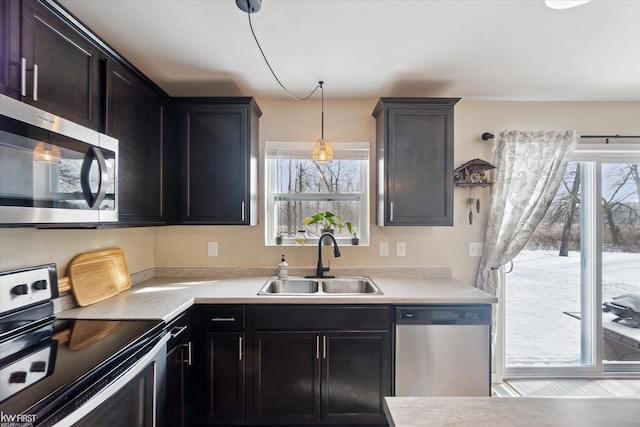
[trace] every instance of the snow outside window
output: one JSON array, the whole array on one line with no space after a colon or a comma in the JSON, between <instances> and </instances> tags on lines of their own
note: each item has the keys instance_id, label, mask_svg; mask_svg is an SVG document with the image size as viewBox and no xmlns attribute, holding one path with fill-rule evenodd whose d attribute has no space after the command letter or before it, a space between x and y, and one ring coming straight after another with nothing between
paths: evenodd
<instances>
[{"instance_id":1,"label":"snow outside window","mask_svg":"<svg viewBox=\"0 0 640 427\"><path fill-rule=\"evenodd\" d=\"M282 236L282 245L295 245L294 236L299 229L305 229L310 239L307 244L317 243L321 227L316 224L311 225L305 224L304 220L317 213L329 211L341 218L343 227L335 229L334 234L340 244L350 244L352 235L347 230L346 223L350 222L362 245L369 245L369 168L370 142L346 143L331 142L334 154L333 163L326 165L317 165L312 162L311 155L314 143L302 142L265 142L265 190L266 213L265 244L276 245L276 235Z\"/></svg>"}]
</instances>

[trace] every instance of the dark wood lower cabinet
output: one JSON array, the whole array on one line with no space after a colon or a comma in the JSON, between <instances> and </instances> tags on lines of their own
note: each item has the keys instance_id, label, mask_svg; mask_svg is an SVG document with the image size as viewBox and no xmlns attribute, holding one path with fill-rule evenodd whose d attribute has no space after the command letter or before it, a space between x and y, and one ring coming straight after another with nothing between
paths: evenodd
<instances>
[{"instance_id":1,"label":"dark wood lower cabinet","mask_svg":"<svg viewBox=\"0 0 640 427\"><path fill-rule=\"evenodd\" d=\"M168 327L170 337L167 346L166 373L165 377L166 385L165 390L166 394L164 420L164 425L168 427L184 427L188 425L188 416L191 386L190 381L190 371L192 363L191 352L192 344L190 326L190 313L186 312L171 323Z\"/></svg>"},{"instance_id":2,"label":"dark wood lower cabinet","mask_svg":"<svg viewBox=\"0 0 640 427\"><path fill-rule=\"evenodd\" d=\"M207 333L205 346L207 357L207 365L204 372L206 383L203 405L200 409L205 411L205 420L218 424L223 423L238 423L244 421L244 407L245 383L244 376L245 372L244 363L244 333Z\"/></svg>"},{"instance_id":3,"label":"dark wood lower cabinet","mask_svg":"<svg viewBox=\"0 0 640 427\"><path fill-rule=\"evenodd\" d=\"M262 332L254 334L254 388L253 420L257 422L306 423L318 420L320 416L320 363L318 347L319 334L311 332Z\"/></svg>"},{"instance_id":4,"label":"dark wood lower cabinet","mask_svg":"<svg viewBox=\"0 0 640 427\"><path fill-rule=\"evenodd\" d=\"M193 326L196 333L194 340L195 362L192 370L194 387L192 404L194 409L193 426L210 425L249 425L253 426L280 425L387 425L383 409L383 397L391 394L392 347L391 340L392 310L385 306L325 306L313 305L215 306L196 306Z\"/></svg>"},{"instance_id":5,"label":"dark wood lower cabinet","mask_svg":"<svg viewBox=\"0 0 640 427\"><path fill-rule=\"evenodd\" d=\"M384 422L383 397L390 394L390 338L388 332L359 332L324 333L323 338L326 350L325 356L322 360L322 395L321 418L327 421L367 423Z\"/></svg>"}]
</instances>

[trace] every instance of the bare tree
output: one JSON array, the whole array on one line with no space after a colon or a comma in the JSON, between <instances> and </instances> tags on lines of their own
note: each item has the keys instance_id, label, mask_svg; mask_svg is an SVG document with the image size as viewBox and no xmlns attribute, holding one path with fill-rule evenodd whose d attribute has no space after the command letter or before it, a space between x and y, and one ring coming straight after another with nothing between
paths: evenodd
<instances>
[{"instance_id":1,"label":"bare tree","mask_svg":"<svg viewBox=\"0 0 640 427\"><path fill-rule=\"evenodd\" d=\"M569 208L565 218L566 218L563 228L560 245L559 256L568 256L570 236L576 209L579 204L580 173L579 166L576 170L572 186L569 192Z\"/></svg>"}]
</instances>

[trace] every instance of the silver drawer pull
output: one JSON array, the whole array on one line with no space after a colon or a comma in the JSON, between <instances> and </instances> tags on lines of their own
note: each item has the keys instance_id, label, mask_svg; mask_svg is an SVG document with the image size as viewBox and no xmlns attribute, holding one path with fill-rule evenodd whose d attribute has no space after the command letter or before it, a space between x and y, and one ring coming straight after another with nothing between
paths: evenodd
<instances>
[{"instance_id":1,"label":"silver drawer pull","mask_svg":"<svg viewBox=\"0 0 640 427\"><path fill-rule=\"evenodd\" d=\"M182 334L188 327L189 326L176 326L172 328L170 332L171 338L175 338Z\"/></svg>"},{"instance_id":2,"label":"silver drawer pull","mask_svg":"<svg viewBox=\"0 0 640 427\"><path fill-rule=\"evenodd\" d=\"M213 322L234 322L236 321L235 317L215 317L210 320Z\"/></svg>"}]
</instances>

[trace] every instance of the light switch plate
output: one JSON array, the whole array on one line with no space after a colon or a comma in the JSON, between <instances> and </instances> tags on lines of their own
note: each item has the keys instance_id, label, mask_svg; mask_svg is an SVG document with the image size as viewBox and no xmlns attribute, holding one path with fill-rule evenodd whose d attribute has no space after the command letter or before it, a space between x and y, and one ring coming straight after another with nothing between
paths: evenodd
<instances>
[{"instance_id":1,"label":"light switch plate","mask_svg":"<svg viewBox=\"0 0 640 427\"><path fill-rule=\"evenodd\" d=\"M218 256L218 242L208 242L208 256Z\"/></svg>"},{"instance_id":2,"label":"light switch plate","mask_svg":"<svg viewBox=\"0 0 640 427\"><path fill-rule=\"evenodd\" d=\"M406 256L406 243L404 242L396 242L396 256Z\"/></svg>"},{"instance_id":3,"label":"light switch plate","mask_svg":"<svg viewBox=\"0 0 640 427\"><path fill-rule=\"evenodd\" d=\"M469 245L469 256L472 257L481 257L483 252L484 246L485 245L481 242L470 242Z\"/></svg>"},{"instance_id":4,"label":"light switch plate","mask_svg":"<svg viewBox=\"0 0 640 427\"><path fill-rule=\"evenodd\" d=\"M389 243L387 242L379 242L379 256L385 256L383 257L389 256Z\"/></svg>"}]
</instances>

